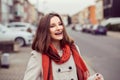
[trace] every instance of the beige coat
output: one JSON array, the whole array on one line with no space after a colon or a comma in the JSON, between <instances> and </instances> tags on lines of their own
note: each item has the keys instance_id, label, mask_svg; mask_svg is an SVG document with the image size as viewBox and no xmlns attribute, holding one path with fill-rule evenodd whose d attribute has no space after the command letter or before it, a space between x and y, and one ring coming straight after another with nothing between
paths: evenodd
<instances>
[{"instance_id":1,"label":"beige coat","mask_svg":"<svg viewBox=\"0 0 120 80\"><path fill-rule=\"evenodd\" d=\"M56 64L53 60L52 62L53 78L55 80L79 80L77 79L76 70L75 63L74 62L72 54L70 58L66 63L60 65ZM43 74L42 76L43 71L42 66L42 60L41 56L42 58L41 54L35 51L32 51L31 55L32 55L29 60L25 73L24 78L23 80L43 80ZM77 48L79 51L78 47Z\"/></svg>"}]
</instances>

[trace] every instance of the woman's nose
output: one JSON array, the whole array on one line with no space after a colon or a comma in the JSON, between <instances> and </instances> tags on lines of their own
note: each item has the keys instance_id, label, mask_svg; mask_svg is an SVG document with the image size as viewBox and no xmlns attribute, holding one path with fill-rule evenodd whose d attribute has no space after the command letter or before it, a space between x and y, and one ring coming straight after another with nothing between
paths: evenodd
<instances>
[{"instance_id":1,"label":"woman's nose","mask_svg":"<svg viewBox=\"0 0 120 80\"><path fill-rule=\"evenodd\" d=\"M57 25L56 27L57 29L61 29L61 26Z\"/></svg>"}]
</instances>

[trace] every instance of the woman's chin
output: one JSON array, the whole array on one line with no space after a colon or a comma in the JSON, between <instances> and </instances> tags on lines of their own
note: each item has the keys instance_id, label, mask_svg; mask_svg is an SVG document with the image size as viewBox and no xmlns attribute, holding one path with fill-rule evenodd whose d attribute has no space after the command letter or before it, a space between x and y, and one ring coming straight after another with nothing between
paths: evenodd
<instances>
[{"instance_id":1,"label":"woman's chin","mask_svg":"<svg viewBox=\"0 0 120 80\"><path fill-rule=\"evenodd\" d=\"M63 37L58 37L60 38L55 38L52 40L56 41L59 41L63 39Z\"/></svg>"}]
</instances>

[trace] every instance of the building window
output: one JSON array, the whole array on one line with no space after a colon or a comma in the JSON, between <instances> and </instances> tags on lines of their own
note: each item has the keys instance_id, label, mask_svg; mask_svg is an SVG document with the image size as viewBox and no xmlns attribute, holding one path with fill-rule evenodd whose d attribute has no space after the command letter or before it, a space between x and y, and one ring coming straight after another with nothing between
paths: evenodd
<instances>
[{"instance_id":1,"label":"building window","mask_svg":"<svg viewBox=\"0 0 120 80\"><path fill-rule=\"evenodd\" d=\"M104 0L104 9L109 8L111 8L113 4L113 0Z\"/></svg>"}]
</instances>

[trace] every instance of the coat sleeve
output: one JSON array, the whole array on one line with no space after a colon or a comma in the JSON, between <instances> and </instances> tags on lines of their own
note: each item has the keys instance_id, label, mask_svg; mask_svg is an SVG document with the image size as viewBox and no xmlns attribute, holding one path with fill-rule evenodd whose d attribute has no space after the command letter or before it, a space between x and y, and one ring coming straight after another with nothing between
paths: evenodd
<instances>
[{"instance_id":1,"label":"coat sleeve","mask_svg":"<svg viewBox=\"0 0 120 80\"><path fill-rule=\"evenodd\" d=\"M32 54L28 62L27 66L23 80L42 80L42 68L41 65L42 67L42 62L41 55L40 54L36 52L32 52Z\"/></svg>"}]
</instances>

